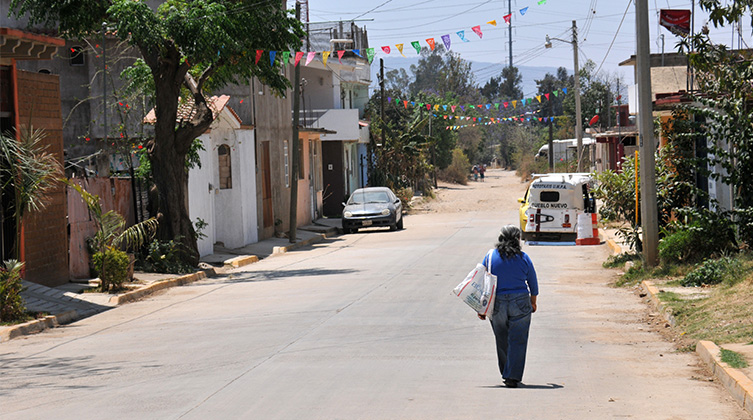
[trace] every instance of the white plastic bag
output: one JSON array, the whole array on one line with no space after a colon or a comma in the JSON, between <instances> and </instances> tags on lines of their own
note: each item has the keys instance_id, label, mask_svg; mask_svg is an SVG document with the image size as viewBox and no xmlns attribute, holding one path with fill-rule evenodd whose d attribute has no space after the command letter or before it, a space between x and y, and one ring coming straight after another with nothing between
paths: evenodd
<instances>
[{"instance_id":1,"label":"white plastic bag","mask_svg":"<svg viewBox=\"0 0 753 420\"><path fill-rule=\"evenodd\" d=\"M473 309L480 315L490 315L493 308L497 281L497 277L491 274L490 269L492 250L487 253L487 266L478 263L474 269L470 271L464 280L454 288L453 293Z\"/></svg>"}]
</instances>

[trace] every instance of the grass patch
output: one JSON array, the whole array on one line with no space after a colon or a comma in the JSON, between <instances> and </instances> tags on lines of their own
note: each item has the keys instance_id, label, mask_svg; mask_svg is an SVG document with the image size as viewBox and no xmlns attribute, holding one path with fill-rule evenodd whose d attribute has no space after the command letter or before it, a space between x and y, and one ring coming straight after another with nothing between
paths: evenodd
<instances>
[{"instance_id":1,"label":"grass patch","mask_svg":"<svg viewBox=\"0 0 753 420\"><path fill-rule=\"evenodd\" d=\"M728 365L733 368L740 369L749 367L748 363L742 355L736 352L721 348L721 360Z\"/></svg>"},{"instance_id":2,"label":"grass patch","mask_svg":"<svg viewBox=\"0 0 753 420\"><path fill-rule=\"evenodd\" d=\"M619 268L624 267L627 262L632 261L640 261L642 257L638 254L632 253L621 253L621 254L609 256L606 261L602 264L604 268Z\"/></svg>"},{"instance_id":3,"label":"grass patch","mask_svg":"<svg viewBox=\"0 0 753 420\"><path fill-rule=\"evenodd\" d=\"M661 291L659 293L659 299L663 302L679 302L683 301L683 298L678 294L673 292Z\"/></svg>"},{"instance_id":4,"label":"grass patch","mask_svg":"<svg viewBox=\"0 0 753 420\"><path fill-rule=\"evenodd\" d=\"M683 300L670 300L666 301L667 306L671 309L677 323L677 327L686 333L687 337L697 340L709 340L717 343L748 342L753 335L753 282L749 280L731 286L721 285L711 288L709 297L701 299Z\"/></svg>"},{"instance_id":5,"label":"grass patch","mask_svg":"<svg viewBox=\"0 0 753 420\"><path fill-rule=\"evenodd\" d=\"M11 326L20 324L31 321L36 319L40 319L50 315L48 312L26 312L22 318L17 319L13 321L4 322L0 322L0 326Z\"/></svg>"},{"instance_id":6,"label":"grass patch","mask_svg":"<svg viewBox=\"0 0 753 420\"><path fill-rule=\"evenodd\" d=\"M616 281L615 285L619 287L633 286L645 280L663 279L677 277L682 271L680 267L674 265L653 267L653 268L643 266L642 261L635 261L635 265L629 268L621 278Z\"/></svg>"}]
</instances>

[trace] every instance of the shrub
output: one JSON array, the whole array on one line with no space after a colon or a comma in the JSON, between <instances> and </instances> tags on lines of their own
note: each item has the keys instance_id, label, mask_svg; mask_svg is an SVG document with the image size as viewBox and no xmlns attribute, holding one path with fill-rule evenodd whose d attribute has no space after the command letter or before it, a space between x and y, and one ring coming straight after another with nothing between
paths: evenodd
<instances>
[{"instance_id":1,"label":"shrub","mask_svg":"<svg viewBox=\"0 0 753 420\"><path fill-rule=\"evenodd\" d=\"M100 289L105 292L120 290L125 282L128 280L128 267L130 263L127 253L119 250L110 248L104 252L97 252L92 257L93 264L99 275L101 282Z\"/></svg>"},{"instance_id":2,"label":"shrub","mask_svg":"<svg viewBox=\"0 0 753 420\"><path fill-rule=\"evenodd\" d=\"M684 287L691 287L704 285L715 285L726 281L732 283L736 282L736 277L740 274L741 268L739 261L729 257L724 257L719 259L707 260L687 275L681 282Z\"/></svg>"},{"instance_id":3,"label":"shrub","mask_svg":"<svg viewBox=\"0 0 753 420\"><path fill-rule=\"evenodd\" d=\"M409 209L413 196L413 192L412 188L400 188L395 191L397 197L401 200L404 211L405 210Z\"/></svg>"},{"instance_id":4,"label":"shrub","mask_svg":"<svg viewBox=\"0 0 753 420\"><path fill-rule=\"evenodd\" d=\"M193 266L184 262L184 254L187 252L179 237L174 240L166 241L153 240L149 245L146 255L142 255L139 261L139 268L145 271L152 272L179 274L193 272Z\"/></svg>"},{"instance_id":5,"label":"shrub","mask_svg":"<svg viewBox=\"0 0 753 420\"><path fill-rule=\"evenodd\" d=\"M438 177L444 181L463 185L467 185L468 175L470 172L471 166L470 162L464 153L461 148L455 148L452 153L452 162L449 166L438 173Z\"/></svg>"},{"instance_id":6,"label":"shrub","mask_svg":"<svg viewBox=\"0 0 753 420\"><path fill-rule=\"evenodd\" d=\"M4 267L0 267L0 322L7 322L14 321L24 318L26 310L24 302L21 296L22 287L21 270L24 264L15 260L4 261Z\"/></svg>"},{"instance_id":7,"label":"shrub","mask_svg":"<svg viewBox=\"0 0 753 420\"><path fill-rule=\"evenodd\" d=\"M686 225L674 223L668 227L669 234L663 238L658 247L660 258L664 264L673 263L695 263L736 250L735 236L732 222L723 216L707 210L699 210L686 208L678 210L678 214L682 217L693 221Z\"/></svg>"}]
</instances>

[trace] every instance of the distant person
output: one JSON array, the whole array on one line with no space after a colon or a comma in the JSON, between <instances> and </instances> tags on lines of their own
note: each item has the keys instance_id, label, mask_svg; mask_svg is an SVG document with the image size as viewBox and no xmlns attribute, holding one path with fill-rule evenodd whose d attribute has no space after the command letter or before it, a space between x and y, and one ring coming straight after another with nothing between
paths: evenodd
<instances>
[{"instance_id":1,"label":"distant person","mask_svg":"<svg viewBox=\"0 0 753 420\"><path fill-rule=\"evenodd\" d=\"M474 180L474 181L478 181L479 173L479 169L477 165L474 165L472 169Z\"/></svg>"},{"instance_id":2,"label":"distant person","mask_svg":"<svg viewBox=\"0 0 753 420\"><path fill-rule=\"evenodd\" d=\"M522 379L525 363L531 316L537 309L538 286L536 273L533 264L528 255L521 250L521 230L513 225L507 225L501 229L495 251L491 253L491 273L497 276L497 285L494 306L490 321L495 336L499 370L505 385L511 388L517 388ZM485 315L478 315L481 320L487 319ZM485 265L487 257L482 260Z\"/></svg>"},{"instance_id":3,"label":"distant person","mask_svg":"<svg viewBox=\"0 0 753 420\"><path fill-rule=\"evenodd\" d=\"M486 165L482 164L480 165L479 166L479 173L481 181L482 182L484 182L485 176L485 166Z\"/></svg>"}]
</instances>

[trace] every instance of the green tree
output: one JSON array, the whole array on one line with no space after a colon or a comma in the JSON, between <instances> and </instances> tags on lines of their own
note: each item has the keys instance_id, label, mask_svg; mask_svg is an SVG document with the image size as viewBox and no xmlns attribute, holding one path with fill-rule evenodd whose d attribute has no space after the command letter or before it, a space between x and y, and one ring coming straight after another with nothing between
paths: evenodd
<instances>
[{"instance_id":1,"label":"green tree","mask_svg":"<svg viewBox=\"0 0 753 420\"><path fill-rule=\"evenodd\" d=\"M516 100L523 98L522 83L522 76L520 73L518 68L513 66L507 66L502 71L501 75L502 79L502 83L499 90L499 96L504 99Z\"/></svg>"},{"instance_id":2,"label":"green tree","mask_svg":"<svg viewBox=\"0 0 753 420\"><path fill-rule=\"evenodd\" d=\"M705 26L701 32L680 43L680 49L696 51L689 54L689 62L695 70L696 80L702 93L694 98L701 105L693 107L693 113L705 119L706 135L712 145L709 149L711 158L709 163L713 166L720 165L723 171L710 175L732 186L735 206L734 215L741 240L749 244L753 243L753 184L748 180L753 170L753 86L749 83L753 76L753 62L746 50L730 50L725 45L713 43L709 37L709 30ZM746 16L753 19L753 0L742 0L723 4L714 0L700 0L700 6L709 13L711 23L717 27L733 24Z\"/></svg>"},{"instance_id":3,"label":"green tree","mask_svg":"<svg viewBox=\"0 0 753 420\"><path fill-rule=\"evenodd\" d=\"M11 10L18 16L28 15L30 24L41 23L58 28L65 37L86 36L105 27L138 49L142 57L134 66L149 70L153 84L156 117L154 145L149 152L162 215L158 236L166 241L180 236L188 248L191 263L198 262L196 235L187 210L187 173L185 162L194 139L206 131L214 120L205 92L229 83L246 82L255 76L279 94L284 94L290 83L281 71L281 60L276 60L273 66L268 59L256 61L256 50L287 51L298 49L303 33L300 23L276 0L167 0L154 10L145 1L123 0L80 0L73 2L54 0L11 0ZM191 105L195 111L188 120L177 121L180 103Z\"/></svg>"}]
</instances>

